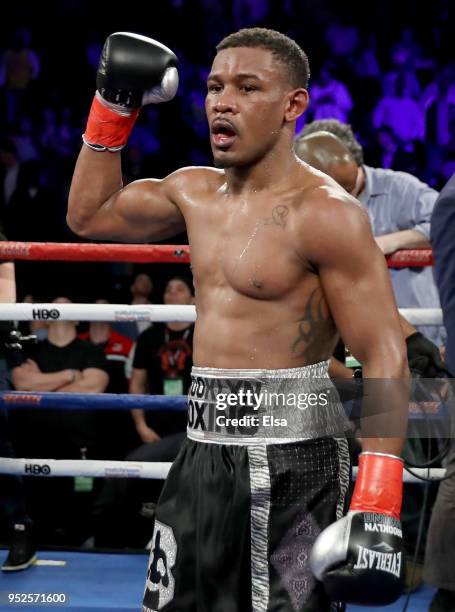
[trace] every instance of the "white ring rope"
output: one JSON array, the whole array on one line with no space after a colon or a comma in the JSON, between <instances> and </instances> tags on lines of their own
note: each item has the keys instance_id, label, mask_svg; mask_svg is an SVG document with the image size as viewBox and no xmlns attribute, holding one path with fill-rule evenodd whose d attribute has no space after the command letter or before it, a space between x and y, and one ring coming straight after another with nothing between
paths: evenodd
<instances>
[{"instance_id":1,"label":"white ring rope","mask_svg":"<svg viewBox=\"0 0 455 612\"><path fill-rule=\"evenodd\" d=\"M402 316L411 324L416 326L423 325L431 325L438 326L443 324L442 310L439 308L400 308L399 311Z\"/></svg>"},{"instance_id":2,"label":"white ring rope","mask_svg":"<svg viewBox=\"0 0 455 612\"><path fill-rule=\"evenodd\" d=\"M0 457L0 474L4 474L21 476L68 477L80 476L93 477L133 478L148 479L165 479L173 463L167 462L140 462L88 460L65 460L21 458L6 458ZM446 470L442 468L413 468L413 472L421 477L436 481L445 476ZM422 483L419 479L405 471L403 475L403 481L407 483ZM357 477L357 467L353 467L353 479Z\"/></svg>"},{"instance_id":3,"label":"white ring rope","mask_svg":"<svg viewBox=\"0 0 455 612\"><path fill-rule=\"evenodd\" d=\"M17 321L30 321L37 320L54 321L58 320L77 321L144 321L165 322L169 321L192 322L196 320L196 308L191 305L130 305L118 304L38 303L34 304L26 303L2 303L0 307L0 320Z\"/></svg>"},{"instance_id":4,"label":"white ring rope","mask_svg":"<svg viewBox=\"0 0 455 612\"><path fill-rule=\"evenodd\" d=\"M8 458L0 457L0 473L12 475L56 477L71 476L104 477L129 478L165 479L172 464L168 462L138 462L118 461L86 460L66 460L22 458Z\"/></svg>"},{"instance_id":5,"label":"white ring rope","mask_svg":"<svg viewBox=\"0 0 455 612\"><path fill-rule=\"evenodd\" d=\"M26 303L2 303L0 307L0 320L19 321L45 320L50 321L61 320L84 321L144 321L165 322L169 321L192 322L196 320L196 308L191 305L141 305L109 304L83 304L73 303L69 304L41 303L34 304ZM442 325L442 312L440 308L423 309L417 308L403 308L398 311L413 325Z\"/></svg>"}]
</instances>

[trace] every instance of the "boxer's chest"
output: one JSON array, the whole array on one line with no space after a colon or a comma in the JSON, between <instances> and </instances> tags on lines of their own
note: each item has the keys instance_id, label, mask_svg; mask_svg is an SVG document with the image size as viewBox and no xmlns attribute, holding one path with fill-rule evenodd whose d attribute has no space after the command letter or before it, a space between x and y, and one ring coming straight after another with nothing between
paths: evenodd
<instances>
[{"instance_id":1,"label":"boxer's chest","mask_svg":"<svg viewBox=\"0 0 455 612\"><path fill-rule=\"evenodd\" d=\"M215 286L229 286L236 292L261 299L276 299L284 294L298 283L304 271L304 266L298 258L293 244L292 217L289 207L280 204L265 206L259 213L239 206L226 210L217 209L209 212L205 217L205 222L190 224L189 232L193 273L196 280L210 281Z\"/></svg>"}]
</instances>

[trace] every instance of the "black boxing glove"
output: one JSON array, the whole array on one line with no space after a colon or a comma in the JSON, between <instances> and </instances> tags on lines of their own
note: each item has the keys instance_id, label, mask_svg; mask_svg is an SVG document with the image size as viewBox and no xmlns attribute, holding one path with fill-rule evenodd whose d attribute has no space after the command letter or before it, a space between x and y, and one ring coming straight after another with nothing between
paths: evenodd
<instances>
[{"instance_id":1,"label":"black boxing glove","mask_svg":"<svg viewBox=\"0 0 455 612\"><path fill-rule=\"evenodd\" d=\"M97 91L90 112L83 140L86 145L97 151L118 151L124 147L136 120L141 106L151 103L157 103L171 100L175 95L178 85L177 58L173 52L159 42L141 35L124 32L110 34L104 45L99 64L97 75Z\"/></svg>"},{"instance_id":2,"label":"black boxing glove","mask_svg":"<svg viewBox=\"0 0 455 612\"><path fill-rule=\"evenodd\" d=\"M408 364L412 373L421 377L430 378L441 376L451 376L443 363L438 347L418 331L406 338Z\"/></svg>"},{"instance_id":3,"label":"black boxing glove","mask_svg":"<svg viewBox=\"0 0 455 612\"><path fill-rule=\"evenodd\" d=\"M405 573L405 555L400 518L403 485L402 481L403 463L400 458L382 453L366 452L359 455L359 470L348 514L322 531L316 540L310 555L310 564L315 577L322 582L325 590L331 600L355 604L376 606L389 604L398 599L404 589Z\"/></svg>"}]
</instances>

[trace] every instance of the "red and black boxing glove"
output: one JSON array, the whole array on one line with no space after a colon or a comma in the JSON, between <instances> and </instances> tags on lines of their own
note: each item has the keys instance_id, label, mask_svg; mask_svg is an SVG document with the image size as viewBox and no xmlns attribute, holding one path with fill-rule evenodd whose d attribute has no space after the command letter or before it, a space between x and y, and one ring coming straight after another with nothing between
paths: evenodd
<instances>
[{"instance_id":1,"label":"red and black boxing glove","mask_svg":"<svg viewBox=\"0 0 455 612\"><path fill-rule=\"evenodd\" d=\"M358 475L348 514L321 532L313 547L310 558L311 567L316 578L322 582L327 593L331 600L355 604L376 606L390 604L402 594L405 580L405 557L400 519L403 486L402 482L403 462L399 457L380 453L366 452L360 454Z\"/></svg>"},{"instance_id":2,"label":"red and black boxing glove","mask_svg":"<svg viewBox=\"0 0 455 612\"><path fill-rule=\"evenodd\" d=\"M177 58L173 52L159 42L141 35L124 32L110 34L104 45L97 72L97 91L92 104L83 140L86 145L97 151L119 151L125 146L138 115L141 106L151 103L158 103L170 100L175 96L178 85Z\"/></svg>"}]
</instances>

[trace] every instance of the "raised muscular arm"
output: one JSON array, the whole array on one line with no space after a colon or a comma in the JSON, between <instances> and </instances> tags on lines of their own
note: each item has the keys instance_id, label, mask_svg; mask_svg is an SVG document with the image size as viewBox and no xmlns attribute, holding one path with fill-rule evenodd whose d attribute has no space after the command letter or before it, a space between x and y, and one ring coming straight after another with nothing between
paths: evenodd
<instances>
[{"instance_id":1,"label":"raised muscular arm","mask_svg":"<svg viewBox=\"0 0 455 612\"><path fill-rule=\"evenodd\" d=\"M129 242L145 242L165 239L184 231L185 225L183 216L174 199L175 192L179 185L181 172L177 172L162 180L148 179L136 181L123 188L121 166L121 153L103 152L94 151L83 145L77 161L70 190L67 219L69 227L80 236L95 239L108 239Z\"/></svg>"},{"instance_id":2,"label":"raised muscular arm","mask_svg":"<svg viewBox=\"0 0 455 612\"><path fill-rule=\"evenodd\" d=\"M101 55L96 78L97 90L91 108L83 139L84 143L77 162L71 187L67 220L71 229L81 236L98 239L112 239L122 241L144 241L165 239L182 231L184 227L183 218L170 187L174 183L173 179L139 181L123 188L121 166L120 151L125 145L142 106L164 102L173 99L178 87L177 58L172 51L157 41L134 33L116 32L107 38Z\"/></svg>"}]
</instances>

